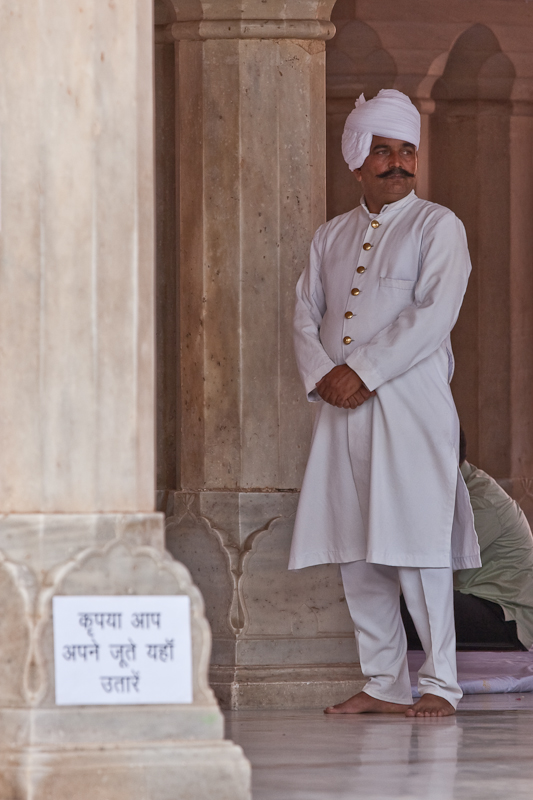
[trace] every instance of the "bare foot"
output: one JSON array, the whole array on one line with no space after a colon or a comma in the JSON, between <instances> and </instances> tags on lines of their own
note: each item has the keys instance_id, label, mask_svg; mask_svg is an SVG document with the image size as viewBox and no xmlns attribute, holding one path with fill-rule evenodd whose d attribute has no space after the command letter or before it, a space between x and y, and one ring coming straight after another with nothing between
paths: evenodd
<instances>
[{"instance_id":1,"label":"bare foot","mask_svg":"<svg viewBox=\"0 0 533 800\"><path fill-rule=\"evenodd\" d=\"M448 701L441 697L430 693L425 693L413 706L408 708L405 714L408 717L442 717L454 715L456 713L454 708Z\"/></svg>"},{"instance_id":2,"label":"bare foot","mask_svg":"<svg viewBox=\"0 0 533 800\"><path fill-rule=\"evenodd\" d=\"M329 714L350 714L373 713L405 713L407 705L379 700L372 697L364 692L360 692L342 703L326 708L324 713Z\"/></svg>"}]
</instances>

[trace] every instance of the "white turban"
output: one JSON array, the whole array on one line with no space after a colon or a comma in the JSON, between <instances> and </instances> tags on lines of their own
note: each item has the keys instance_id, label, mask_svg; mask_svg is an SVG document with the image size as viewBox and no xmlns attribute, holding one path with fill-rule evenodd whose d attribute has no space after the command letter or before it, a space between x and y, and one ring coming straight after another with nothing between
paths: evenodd
<instances>
[{"instance_id":1,"label":"white turban","mask_svg":"<svg viewBox=\"0 0 533 800\"><path fill-rule=\"evenodd\" d=\"M357 100L354 109L347 118L342 139L342 153L351 171L361 167L370 152L373 135L403 140L412 144L418 148L420 140L420 114L407 95L393 89L382 89L373 100L366 101L363 93Z\"/></svg>"}]
</instances>

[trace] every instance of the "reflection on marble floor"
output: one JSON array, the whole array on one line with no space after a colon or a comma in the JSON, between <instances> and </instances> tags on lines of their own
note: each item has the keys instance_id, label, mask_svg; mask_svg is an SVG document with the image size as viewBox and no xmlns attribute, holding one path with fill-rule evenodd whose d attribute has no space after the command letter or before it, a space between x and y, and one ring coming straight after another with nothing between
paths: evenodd
<instances>
[{"instance_id":1,"label":"reflection on marble floor","mask_svg":"<svg viewBox=\"0 0 533 800\"><path fill-rule=\"evenodd\" d=\"M441 719L407 719L396 715L330 717L316 711L251 710L227 713L227 736L242 746L253 767L253 800L430 800L531 800L533 796L533 695L474 695L464 699L457 717Z\"/></svg>"}]
</instances>

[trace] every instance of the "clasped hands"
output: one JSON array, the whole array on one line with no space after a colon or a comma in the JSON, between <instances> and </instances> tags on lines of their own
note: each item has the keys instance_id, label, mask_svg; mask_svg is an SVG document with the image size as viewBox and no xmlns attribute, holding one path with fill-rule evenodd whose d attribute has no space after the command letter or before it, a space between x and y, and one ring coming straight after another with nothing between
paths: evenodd
<instances>
[{"instance_id":1,"label":"clasped hands","mask_svg":"<svg viewBox=\"0 0 533 800\"><path fill-rule=\"evenodd\" d=\"M349 408L354 409L361 405L368 399L377 393L374 391L369 391L355 371L352 370L347 364L336 366L319 381L316 385L319 396L326 402L334 406L347 409Z\"/></svg>"}]
</instances>

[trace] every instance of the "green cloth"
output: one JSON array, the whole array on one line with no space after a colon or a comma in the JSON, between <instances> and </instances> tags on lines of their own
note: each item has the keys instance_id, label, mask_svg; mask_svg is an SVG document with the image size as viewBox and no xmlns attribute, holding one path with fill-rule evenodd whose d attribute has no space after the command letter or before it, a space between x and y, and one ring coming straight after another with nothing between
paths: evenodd
<instances>
[{"instance_id":1,"label":"green cloth","mask_svg":"<svg viewBox=\"0 0 533 800\"><path fill-rule=\"evenodd\" d=\"M474 522L479 541L482 564L481 568L456 571L454 578L454 588L465 594L471 594L498 604L504 609L506 620L516 620L518 637L528 650L533 646L533 537L527 519L517 503L509 497L493 478L483 471L465 461L460 468L468 489L474 514Z\"/></svg>"}]
</instances>

